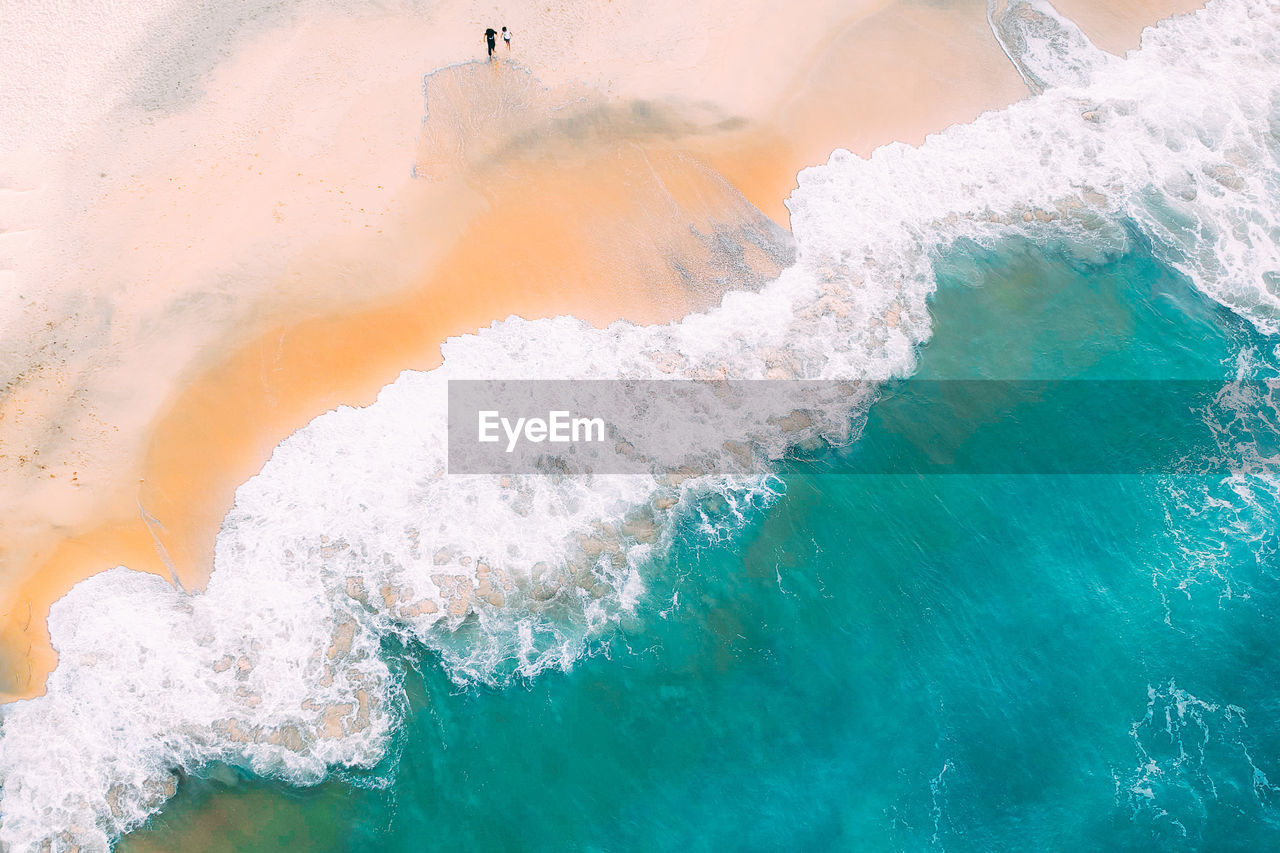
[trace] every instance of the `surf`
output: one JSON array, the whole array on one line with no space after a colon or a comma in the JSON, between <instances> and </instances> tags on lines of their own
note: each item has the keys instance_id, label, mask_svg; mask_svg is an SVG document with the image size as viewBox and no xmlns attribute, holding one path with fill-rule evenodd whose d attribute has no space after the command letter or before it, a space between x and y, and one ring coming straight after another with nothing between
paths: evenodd
<instances>
[{"instance_id":1,"label":"surf","mask_svg":"<svg viewBox=\"0 0 1280 853\"><path fill-rule=\"evenodd\" d=\"M514 318L448 342L438 370L403 373L369 408L329 411L279 445L261 473L240 487L217 540L214 572L205 593L188 596L159 579L119 569L85 580L52 609L49 627L61 659L44 697L4 707L0 839L19 849L67 839L96 850L146 821L172 793L179 777L218 761L301 785L315 784L336 767L376 767L386 753L403 711L399 675L384 651L389 640L437 653L453 682L500 684L575 665L591 643L637 613L654 554L670 546L672 527L717 494L742 507L743 495L768 494L771 470L796 443L827 437L871 406L871 396L796 402L827 415L791 431L763 420L716 436L711 448L731 440L754 448L753 469L737 479L656 469L650 476L580 478L447 476L446 391L451 379L794 379L876 383L909 376L933 331L929 307L937 282L936 262L959 240L989 246L1010 235L1056 243L1089 258L1119 253L1141 232L1164 261L1266 335L1280 331L1280 298L1270 285L1280 269L1274 233L1280 144L1273 127L1280 88L1280 21L1267 3L1216 0L1198 14L1161 23L1126 60L1080 61L1042 51L1088 52L1081 39L1044 36L1057 17L1037 17L1038 35L1001 42L1044 88L1038 96L931 137L923 146L887 145L865 160L837 150L827 164L803 171L789 205L797 250L795 264L757 292L730 292L717 307L666 326L615 325L598 330L570 317L532 322ZM734 529L730 513L710 516L712 531Z\"/></svg>"}]
</instances>

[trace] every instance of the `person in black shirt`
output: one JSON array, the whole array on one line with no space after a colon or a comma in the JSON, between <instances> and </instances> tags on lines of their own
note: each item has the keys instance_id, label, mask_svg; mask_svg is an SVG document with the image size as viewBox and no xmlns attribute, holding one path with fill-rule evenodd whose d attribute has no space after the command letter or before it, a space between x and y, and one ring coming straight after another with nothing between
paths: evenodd
<instances>
[{"instance_id":1,"label":"person in black shirt","mask_svg":"<svg viewBox=\"0 0 1280 853\"><path fill-rule=\"evenodd\" d=\"M495 39L497 34L495 30L491 27L486 29L485 33L485 37L487 45L489 59L491 60L495 51L496 43Z\"/></svg>"}]
</instances>

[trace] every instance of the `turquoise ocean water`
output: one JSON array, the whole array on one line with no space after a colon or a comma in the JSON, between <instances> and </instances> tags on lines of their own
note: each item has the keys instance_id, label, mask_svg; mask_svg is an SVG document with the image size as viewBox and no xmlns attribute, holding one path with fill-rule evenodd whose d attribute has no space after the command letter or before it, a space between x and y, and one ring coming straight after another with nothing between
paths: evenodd
<instances>
[{"instance_id":1,"label":"turquoise ocean water","mask_svg":"<svg viewBox=\"0 0 1280 853\"><path fill-rule=\"evenodd\" d=\"M919 475L850 476L838 473L844 448L782 465L770 482L774 497L743 498L735 512L719 498L686 516L673 544L648 570L649 590L638 612L570 669L494 687L457 688L429 652L403 653L405 718L389 756L373 773L339 773L313 788L297 788L221 766L183 779L177 797L145 828L123 839L118 849L513 850L562 851L1185 849L1254 851L1280 848L1280 660L1274 653L1280 604L1279 501L1266 471L1175 476ZM1277 376L1275 345L1155 260L1138 239L1124 256L1083 261L1062 247L1017 241L990 248L955 245L941 261L932 337L910 382L940 379L1227 379ZM1275 412L1265 393L1196 419L1194 427L1228 442L1274 446ZM859 449L880 447L909 406L888 419L873 408ZM1067 418L1057 427L1086 441L1086 427Z\"/></svg>"}]
</instances>

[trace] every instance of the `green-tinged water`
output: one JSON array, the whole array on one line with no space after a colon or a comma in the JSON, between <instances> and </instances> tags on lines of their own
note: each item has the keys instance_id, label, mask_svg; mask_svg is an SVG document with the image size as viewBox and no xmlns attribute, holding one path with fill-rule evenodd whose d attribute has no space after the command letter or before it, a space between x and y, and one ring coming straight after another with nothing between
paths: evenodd
<instances>
[{"instance_id":1,"label":"green-tinged water","mask_svg":"<svg viewBox=\"0 0 1280 853\"><path fill-rule=\"evenodd\" d=\"M651 573L651 592L634 619L573 668L500 689L456 690L435 660L423 655L405 679L410 708L391 757L374 777L335 777L310 790L254 779L224 768L184 785L153 825L124 839L119 849L511 850L564 851L1191 849L1253 851L1280 848L1280 660L1274 653L1280 597L1276 491L1265 475L1180 477L1000 475L852 476L835 473L855 447L781 468L781 496L750 511L745 526L712 545L692 517ZM1261 376L1275 375L1272 346L1138 249L1119 259L1088 265L1059 252L1017 242L993 251L958 246L945 263L934 307L935 332L914 379L1197 379L1234 377L1243 351ZM872 411L861 448L883 446L912 410L909 402ZM1256 398L1220 419L1229 435L1256 437L1270 404ZM1093 437L1068 417L1059 427L1083 442Z\"/></svg>"}]
</instances>

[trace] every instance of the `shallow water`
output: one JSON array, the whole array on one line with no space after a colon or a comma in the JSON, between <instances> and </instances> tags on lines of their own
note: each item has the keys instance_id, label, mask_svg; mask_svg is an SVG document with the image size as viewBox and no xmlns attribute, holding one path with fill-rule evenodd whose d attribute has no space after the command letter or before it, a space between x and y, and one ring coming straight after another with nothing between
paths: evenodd
<instances>
[{"instance_id":1,"label":"shallow water","mask_svg":"<svg viewBox=\"0 0 1280 853\"><path fill-rule=\"evenodd\" d=\"M712 543L693 512L656 566L640 613L571 669L500 688L457 689L427 652L405 679L408 713L391 755L375 773L331 779L314 789L294 789L225 769L188 781L151 827L127 837L119 849L275 850L305 844L321 850L508 849L546 850L903 849L1265 849L1280 843L1280 706L1275 691L1280 669L1270 652L1280 588L1276 578L1275 496L1254 482L1251 504L1213 477L1061 476L850 476L838 474L838 451L780 469L781 496L752 508L743 529ZM956 246L940 266L934 337L923 350L918 378L1233 378L1241 351L1254 351L1253 376L1276 375L1266 340L1137 247L1122 257L1089 264L1055 248L1017 241L993 250ZM883 425L873 410L862 441L874 444Z\"/></svg>"}]
</instances>

